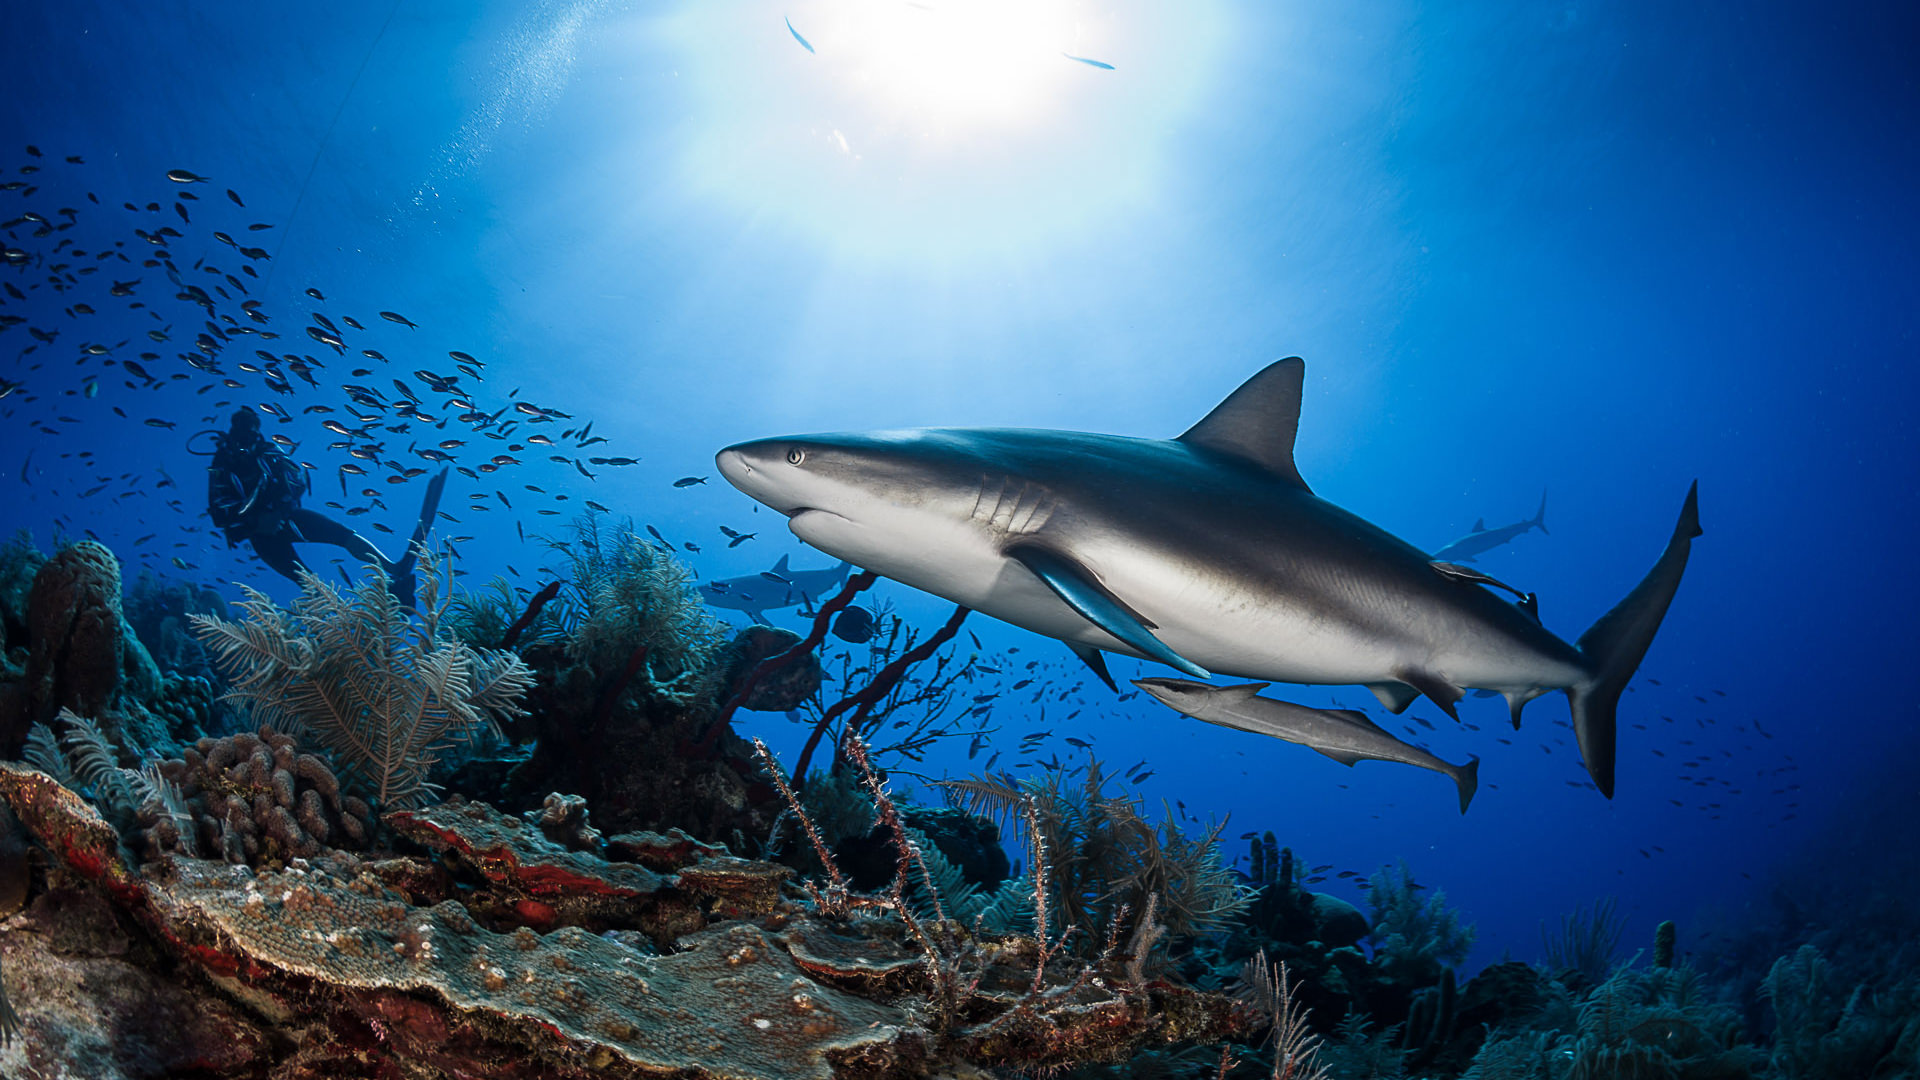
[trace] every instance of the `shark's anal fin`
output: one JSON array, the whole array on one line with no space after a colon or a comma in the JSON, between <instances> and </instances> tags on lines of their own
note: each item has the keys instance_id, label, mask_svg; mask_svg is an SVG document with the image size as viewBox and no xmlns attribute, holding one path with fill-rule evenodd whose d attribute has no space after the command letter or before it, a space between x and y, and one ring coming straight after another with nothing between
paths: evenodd
<instances>
[{"instance_id":1,"label":"shark's anal fin","mask_svg":"<svg viewBox=\"0 0 1920 1080\"><path fill-rule=\"evenodd\" d=\"M1068 641L1068 646L1115 694L1119 693L1117 686L1108 669L1102 651L1092 646Z\"/></svg>"},{"instance_id":2,"label":"shark's anal fin","mask_svg":"<svg viewBox=\"0 0 1920 1080\"><path fill-rule=\"evenodd\" d=\"M1394 673L1400 680L1425 695L1457 722L1459 718L1455 705L1464 695L1465 691L1445 678L1431 672L1409 669Z\"/></svg>"},{"instance_id":3,"label":"shark's anal fin","mask_svg":"<svg viewBox=\"0 0 1920 1080\"><path fill-rule=\"evenodd\" d=\"M1113 637L1145 655L1198 678L1210 677L1206 670L1180 656L1155 637L1140 617L1095 583L1085 569L1070 559L1050 550L1035 546L1020 546L1007 553L1042 581L1079 614Z\"/></svg>"}]
</instances>

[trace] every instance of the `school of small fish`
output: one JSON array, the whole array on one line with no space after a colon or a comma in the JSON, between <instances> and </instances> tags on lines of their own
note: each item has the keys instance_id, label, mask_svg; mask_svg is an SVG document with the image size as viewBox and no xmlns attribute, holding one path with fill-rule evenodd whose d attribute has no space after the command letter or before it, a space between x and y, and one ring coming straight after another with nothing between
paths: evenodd
<instances>
[{"instance_id":1,"label":"school of small fish","mask_svg":"<svg viewBox=\"0 0 1920 1080\"><path fill-rule=\"evenodd\" d=\"M156 430L225 429L230 411L244 404L266 415L269 437L315 478L326 508L352 518L383 510L399 488L446 465L473 482L468 513L513 508L510 479L529 494L522 508L542 517L559 517L574 497L527 482L551 466L593 482L597 467L637 466L641 456L607 454L593 424L557 407L488 392L486 362L470 351L425 347L421 325L400 311L383 309L362 317L337 309L319 285L304 287L298 311L274 311L259 297L273 253L238 238L273 230L271 222L249 221L243 196L227 187L224 200L199 196L215 179L186 168L167 169L163 199L107 201L85 187L79 156L53 167L38 147L31 147L0 184L0 254L0 336L18 330L23 340L0 384L0 417L15 431L61 440L89 421L133 422ZM16 479L39 494L59 495L63 480L54 461L81 467L77 495L130 506L154 497L188 521L176 550L203 549L213 543L200 502L157 468L104 472L92 448L22 459ZM95 535L63 514L53 522L65 531ZM675 489L704 485L706 476L675 480ZM732 547L756 535L726 530ZM578 500L590 510L607 511L601 502ZM176 554L175 569L197 568ZM415 357L405 369L391 357Z\"/></svg>"}]
</instances>

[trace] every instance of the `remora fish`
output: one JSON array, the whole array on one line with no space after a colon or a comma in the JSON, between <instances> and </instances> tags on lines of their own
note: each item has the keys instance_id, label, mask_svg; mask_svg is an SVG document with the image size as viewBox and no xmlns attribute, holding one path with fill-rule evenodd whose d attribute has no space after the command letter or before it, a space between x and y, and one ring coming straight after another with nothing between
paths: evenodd
<instances>
[{"instance_id":1,"label":"remora fish","mask_svg":"<svg viewBox=\"0 0 1920 1080\"><path fill-rule=\"evenodd\" d=\"M1132 682L1174 710L1208 723L1269 736L1304 745L1349 767L1362 760L1395 761L1438 772L1451 778L1458 788L1460 811L1464 814L1477 790L1478 757L1455 766L1386 732L1358 711L1316 709L1257 695L1269 684L1260 682L1220 688L1184 679L1148 678Z\"/></svg>"},{"instance_id":2,"label":"remora fish","mask_svg":"<svg viewBox=\"0 0 1920 1080\"><path fill-rule=\"evenodd\" d=\"M1484 518L1477 520L1471 532L1433 552L1434 560L1473 562L1476 556L1508 542L1536 528L1544 534L1548 533L1543 521L1547 495L1544 491L1535 517L1492 529L1486 527Z\"/></svg>"},{"instance_id":3,"label":"remora fish","mask_svg":"<svg viewBox=\"0 0 1920 1080\"><path fill-rule=\"evenodd\" d=\"M1435 572L1429 554L1311 493L1292 460L1305 363L1295 356L1261 370L1179 439L1158 440L1032 429L925 429L783 437L739 444L719 451L716 464L732 485L788 516L791 532L825 553L1065 643L1102 674L1101 649L1158 660L1191 675L1221 674L1278 682L1366 685L1396 713L1424 693L1449 713L1467 686L1503 693L1515 717L1526 702L1554 689L1568 693L1581 753L1598 790L1613 794L1616 705L1676 593L1698 526L1696 492L1690 490L1665 551L1638 587L1571 645L1481 585Z\"/></svg>"}]
</instances>

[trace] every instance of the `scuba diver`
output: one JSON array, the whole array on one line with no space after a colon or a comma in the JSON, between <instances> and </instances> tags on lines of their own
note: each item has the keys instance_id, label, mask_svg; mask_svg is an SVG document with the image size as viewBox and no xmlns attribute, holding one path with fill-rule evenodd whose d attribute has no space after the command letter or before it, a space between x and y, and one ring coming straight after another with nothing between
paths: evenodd
<instances>
[{"instance_id":1,"label":"scuba diver","mask_svg":"<svg viewBox=\"0 0 1920 1080\"><path fill-rule=\"evenodd\" d=\"M248 406L233 413L230 429L224 433L214 432L216 443L208 469L208 514L225 534L230 548L247 539L260 559L275 571L297 583L300 570L307 568L292 546L299 542L338 545L363 563L378 565L388 576L390 590L403 606L411 607L414 600L414 568L417 552L433 521L447 474L444 469L430 482L420 521L403 557L390 561L372 542L342 524L299 504L312 483L306 471L261 434L259 416Z\"/></svg>"}]
</instances>

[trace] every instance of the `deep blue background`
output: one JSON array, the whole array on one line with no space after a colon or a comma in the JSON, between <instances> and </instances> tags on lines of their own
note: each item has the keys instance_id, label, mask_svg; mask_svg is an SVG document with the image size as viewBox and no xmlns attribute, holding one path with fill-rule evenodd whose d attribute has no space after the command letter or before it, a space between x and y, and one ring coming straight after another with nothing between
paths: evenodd
<instances>
[{"instance_id":1,"label":"deep blue background","mask_svg":"<svg viewBox=\"0 0 1920 1080\"><path fill-rule=\"evenodd\" d=\"M1298 353L1310 364L1298 464L1318 492L1425 546L1526 516L1548 488L1550 536L1528 535L1481 565L1542 594L1545 622L1570 639L1629 589L1659 551L1689 480L1699 477L1705 537L1639 683L1623 704L1618 798L1586 790L1559 699L1539 701L1510 747L1499 702L1469 702L1468 729L1429 735L1443 756L1482 755L1483 794L1463 819L1444 779L1373 763L1349 772L1308 752L1097 696L1073 727L1115 765L1154 759L1145 795L1277 833L1307 860L1363 870L1401 856L1480 924L1479 960L1537 955L1537 924L1606 892L1619 895L1641 942L1655 921L1735 918L1789 861L1862 832L1910 849L1915 583L1909 553L1919 458L1909 424L1916 330L1916 19L1904 5L1471 5L1073 4L1075 52L1113 62L1111 73L1062 62L1019 123L965 126L862 89L827 36L805 53L782 25L830 26L834 5L455 4L407 0L256 11L258 5L17 3L0 10L13 91L0 99L0 169L47 151L34 199L0 192L4 214L76 206L87 245L177 220L118 208L172 196L169 167L210 175L180 251L238 263L205 232L266 221L276 328L295 334L310 310L359 315L399 375L463 348L489 363L485 388L574 413L642 464L593 481L538 460L513 480L601 502L707 549L693 561L703 578L823 562L721 482L675 491L728 441L792 431L978 422L1171 436L1271 358ZM196 512L201 473L181 442L222 401L268 400L264 392L192 394L204 378L137 392L106 376L97 400L69 393L103 368L76 362L80 342L132 337L152 324L114 309L83 325L44 291L0 309L65 332L32 354L22 326L0 333L0 375L27 388L1 404L5 525L107 538L131 563L289 591L210 542L203 519L166 510L160 467ZM511 526L551 532L563 518L463 510L471 483L457 477L450 509L472 581L541 564ZM290 426L326 495L341 456L307 417ZM976 619L987 645L1054 662L1059 646ZM902 610L931 623L943 608L889 585ZM405 530L412 491L369 518ZM383 307L417 320L414 334L370 318ZM719 523L762 533L728 552ZM1007 756L1028 718L1005 714Z\"/></svg>"}]
</instances>

